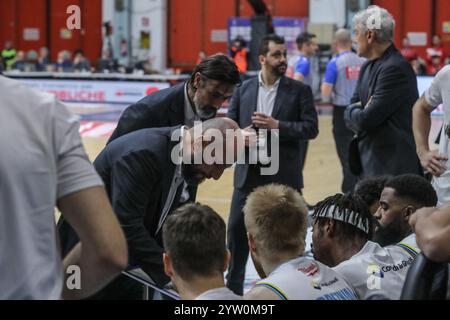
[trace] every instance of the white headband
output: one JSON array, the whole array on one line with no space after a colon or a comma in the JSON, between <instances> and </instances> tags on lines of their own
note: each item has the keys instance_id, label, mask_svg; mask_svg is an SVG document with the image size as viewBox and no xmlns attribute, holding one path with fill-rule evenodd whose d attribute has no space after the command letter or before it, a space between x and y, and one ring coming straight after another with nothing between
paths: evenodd
<instances>
[{"instance_id":1,"label":"white headband","mask_svg":"<svg viewBox=\"0 0 450 320\"><path fill-rule=\"evenodd\" d=\"M369 234L369 222L365 227L359 213L345 209L343 210L337 209L335 205L331 205L326 211L317 214L316 218L328 218L350 224L354 226L364 232L364 233ZM358 223L355 222L358 221ZM333 213L334 210L334 215Z\"/></svg>"}]
</instances>

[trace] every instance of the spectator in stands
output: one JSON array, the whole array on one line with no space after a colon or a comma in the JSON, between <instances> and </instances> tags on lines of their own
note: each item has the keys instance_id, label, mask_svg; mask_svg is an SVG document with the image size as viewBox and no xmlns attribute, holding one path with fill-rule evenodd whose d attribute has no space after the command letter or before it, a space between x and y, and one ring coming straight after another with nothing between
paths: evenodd
<instances>
[{"instance_id":1,"label":"spectator in stands","mask_svg":"<svg viewBox=\"0 0 450 320\"><path fill-rule=\"evenodd\" d=\"M308 210L305 202L300 194L293 189L282 185L270 184L256 189L250 194L244 207L245 223L247 229L248 241L252 259L256 269L262 280L258 282L243 298L251 300L352 300L356 299L356 295L343 279L336 272L319 262L302 257L304 252Z\"/></svg>"},{"instance_id":2,"label":"spectator in stands","mask_svg":"<svg viewBox=\"0 0 450 320\"><path fill-rule=\"evenodd\" d=\"M392 178L389 176L379 176L381 177L367 178L362 180L356 185L354 193L363 199L368 207L372 215L375 215L379 207L379 201L386 182Z\"/></svg>"},{"instance_id":3,"label":"spectator in stands","mask_svg":"<svg viewBox=\"0 0 450 320\"><path fill-rule=\"evenodd\" d=\"M430 57L430 60L427 67L427 75L431 76L435 76L445 65L441 56L436 53Z\"/></svg>"},{"instance_id":4,"label":"spectator in stands","mask_svg":"<svg viewBox=\"0 0 450 320\"><path fill-rule=\"evenodd\" d=\"M437 203L437 195L431 184L425 178L411 174L396 176L386 183L380 198L380 206L374 217L380 222L373 240L383 246L395 244L411 234L412 232L409 222L411 215L418 209L424 207L434 207Z\"/></svg>"},{"instance_id":5,"label":"spectator in stands","mask_svg":"<svg viewBox=\"0 0 450 320\"><path fill-rule=\"evenodd\" d=\"M410 220L410 224L417 237L417 243L426 257L435 262L450 262L450 205L448 204L439 208L424 208L416 211L412 216Z\"/></svg>"},{"instance_id":6,"label":"spectator in stands","mask_svg":"<svg viewBox=\"0 0 450 320\"><path fill-rule=\"evenodd\" d=\"M55 100L52 95L35 91L18 82L0 76L0 146L3 151L0 160L1 189L0 196L0 233L1 237L0 264L0 300L33 299L42 300L68 298L83 298L96 292L114 278L127 265L127 250L124 235L112 210L101 180L86 155L78 132L79 126L77 119L66 106ZM57 237L55 233L55 205L59 208L63 216L74 227L81 240L81 244L75 247L62 262L57 247ZM68 266L79 266L78 274L81 278L73 285L81 285L78 289L70 290L63 278L63 274L77 276Z\"/></svg>"},{"instance_id":7,"label":"spectator in stands","mask_svg":"<svg viewBox=\"0 0 450 320\"><path fill-rule=\"evenodd\" d=\"M49 53L48 49L45 47L41 47L39 51L39 54L37 67L37 71L43 72L44 71L48 71L47 66L51 64Z\"/></svg>"},{"instance_id":8,"label":"spectator in stands","mask_svg":"<svg viewBox=\"0 0 450 320\"><path fill-rule=\"evenodd\" d=\"M247 72L248 66L248 51L246 48L246 43L242 37L238 37L233 40L230 50L231 52L231 56L234 60L241 74L245 74Z\"/></svg>"},{"instance_id":9,"label":"spectator in stands","mask_svg":"<svg viewBox=\"0 0 450 320\"><path fill-rule=\"evenodd\" d=\"M435 35L432 37L432 41L431 46L426 49L426 60L428 67L428 71L433 71L434 68L439 66L443 66L447 57L442 44L441 38L439 35ZM440 70L435 70L434 74L438 72ZM435 67L431 67L433 64Z\"/></svg>"},{"instance_id":10,"label":"spectator in stands","mask_svg":"<svg viewBox=\"0 0 450 320\"><path fill-rule=\"evenodd\" d=\"M77 49L74 54L73 67L74 71L81 72L90 72L91 70L91 65L89 61L84 55L83 51L81 49Z\"/></svg>"},{"instance_id":11,"label":"spectator in stands","mask_svg":"<svg viewBox=\"0 0 450 320\"><path fill-rule=\"evenodd\" d=\"M27 63L25 53L25 52L21 50L19 51L18 51L14 61L12 65L10 67L11 70L17 70L23 72L25 71Z\"/></svg>"},{"instance_id":12,"label":"spectator in stands","mask_svg":"<svg viewBox=\"0 0 450 320\"><path fill-rule=\"evenodd\" d=\"M403 40L403 46L401 50L401 54L405 57L406 60L410 61L416 58L417 57L417 53L415 49L410 46L410 41L408 37L404 37Z\"/></svg>"},{"instance_id":13,"label":"spectator in stands","mask_svg":"<svg viewBox=\"0 0 450 320\"><path fill-rule=\"evenodd\" d=\"M374 242L370 241L375 226L373 218L364 202L356 195L346 195L338 194L322 201L318 204L313 215L314 219L313 246L314 256L320 261L331 266L335 266L333 269L342 275L345 279L355 290L359 298L363 300L374 299L399 299L407 273L409 267L419 250L416 247L414 235L410 235L399 244L383 247Z\"/></svg>"},{"instance_id":14,"label":"spectator in stands","mask_svg":"<svg viewBox=\"0 0 450 320\"><path fill-rule=\"evenodd\" d=\"M416 75L424 75L427 73L426 62L421 59L414 48L411 47L409 38L404 36L403 41L403 46L401 50L401 53L405 59L409 61Z\"/></svg>"},{"instance_id":15,"label":"spectator in stands","mask_svg":"<svg viewBox=\"0 0 450 320\"><path fill-rule=\"evenodd\" d=\"M8 70L11 69L11 68L15 61L16 55L16 49L13 48L13 45L11 41L6 41L5 44L4 48L1 53L1 56L6 69Z\"/></svg>"},{"instance_id":16,"label":"spectator in stands","mask_svg":"<svg viewBox=\"0 0 450 320\"><path fill-rule=\"evenodd\" d=\"M427 69L426 64L423 60L423 59L418 56L416 56L411 60L409 61L413 69L415 74L418 76L423 76L427 74Z\"/></svg>"},{"instance_id":17,"label":"spectator in stands","mask_svg":"<svg viewBox=\"0 0 450 320\"><path fill-rule=\"evenodd\" d=\"M73 63L71 60L71 54L68 50L63 50L58 53L57 61L56 63L56 67L58 72L73 72Z\"/></svg>"},{"instance_id":18,"label":"spectator in stands","mask_svg":"<svg viewBox=\"0 0 450 320\"><path fill-rule=\"evenodd\" d=\"M224 220L210 207L198 204L188 204L176 210L168 218L163 228L163 240L165 251L163 258L165 272L171 279L173 284L183 300L240 300L243 298L235 294L226 287L223 274L229 265L230 253L226 248L226 228Z\"/></svg>"},{"instance_id":19,"label":"spectator in stands","mask_svg":"<svg viewBox=\"0 0 450 320\"><path fill-rule=\"evenodd\" d=\"M28 72L35 72L37 71L38 63L38 54L36 51L32 50L31 50L27 52L26 57L26 62L25 71Z\"/></svg>"},{"instance_id":20,"label":"spectator in stands","mask_svg":"<svg viewBox=\"0 0 450 320\"><path fill-rule=\"evenodd\" d=\"M113 58L111 49L107 47L102 51L102 55L101 59L97 62L97 70L95 71L102 73L112 73L117 72L119 67L118 62L117 60Z\"/></svg>"}]
</instances>

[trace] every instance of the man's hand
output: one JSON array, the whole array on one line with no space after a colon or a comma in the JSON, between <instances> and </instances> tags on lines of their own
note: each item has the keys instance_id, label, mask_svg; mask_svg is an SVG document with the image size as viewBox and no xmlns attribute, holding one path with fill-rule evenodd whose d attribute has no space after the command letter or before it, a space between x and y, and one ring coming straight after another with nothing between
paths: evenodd
<instances>
[{"instance_id":1,"label":"man's hand","mask_svg":"<svg viewBox=\"0 0 450 320\"><path fill-rule=\"evenodd\" d=\"M447 166L442 162L448 160L448 157L441 154L439 154L437 150L432 150L434 151L427 151L420 153L419 152L419 157L422 167L431 173L433 176L438 177L442 175L447 169Z\"/></svg>"},{"instance_id":2,"label":"man's hand","mask_svg":"<svg viewBox=\"0 0 450 320\"><path fill-rule=\"evenodd\" d=\"M252 123L258 128L274 130L279 128L279 121L268 115L261 113L255 112L253 117L252 118Z\"/></svg>"},{"instance_id":3,"label":"man's hand","mask_svg":"<svg viewBox=\"0 0 450 320\"><path fill-rule=\"evenodd\" d=\"M252 145L256 145L258 137L254 128L252 127L254 126L249 126L241 130L241 133L244 138L245 146L248 147Z\"/></svg>"}]
</instances>

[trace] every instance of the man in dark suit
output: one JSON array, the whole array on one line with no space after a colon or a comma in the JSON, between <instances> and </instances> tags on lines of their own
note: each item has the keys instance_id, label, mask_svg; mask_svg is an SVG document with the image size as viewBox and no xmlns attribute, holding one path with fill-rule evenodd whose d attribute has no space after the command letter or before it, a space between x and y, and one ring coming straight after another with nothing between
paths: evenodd
<instances>
[{"instance_id":1,"label":"man in dark suit","mask_svg":"<svg viewBox=\"0 0 450 320\"><path fill-rule=\"evenodd\" d=\"M369 59L362 67L355 93L351 101L352 103L346 110L344 116L348 128L358 134L358 146L362 169L358 174L362 177L369 177L383 175L397 175L409 173L421 174L420 162L417 156L412 127L412 108L418 97L417 81L413 70L408 62L395 47L393 43L394 20L391 14L386 10L376 6L372 6L355 16L355 40L358 45L358 55Z\"/></svg>"},{"instance_id":2,"label":"man in dark suit","mask_svg":"<svg viewBox=\"0 0 450 320\"><path fill-rule=\"evenodd\" d=\"M189 81L149 95L125 110L120 119L117 127L110 138L108 143L125 134L139 129L157 127L170 127L183 124L192 127L194 122L214 118L217 112L224 102L230 98L234 92L235 86L241 83L239 71L234 62L226 56L221 54L217 54L204 59L201 63L196 66Z\"/></svg>"},{"instance_id":3,"label":"man in dark suit","mask_svg":"<svg viewBox=\"0 0 450 320\"><path fill-rule=\"evenodd\" d=\"M303 186L300 153L301 141L315 138L318 134L318 121L311 90L308 86L284 76L287 68L286 51L283 38L275 35L268 35L262 41L259 51L259 57L262 68L258 77L245 81L241 87L237 89L231 101L228 116L237 122L241 128L248 128L252 126L257 129L264 129L269 130L269 137L278 135L279 147L279 154L271 154L279 159L279 169L274 175L265 175L261 173L264 165L260 164L237 164L234 177L234 189L228 226L228 245L231 252L231 262L227 277L227 286L237 294L242 294L246 263L249 253L242 209L249 194L255 187L273 182L288 185L299 191Z\"/></svg>"},{"instance_id":4,"label":"man in dark suit","mask_svg":"<svg viewBox=\"0 0 450 320\"><path fill-rule=\"evenodd\" d=\"M125 135L111 142L100 154L93 164L105 184L108 195L128 242L130 265L140 267L161 287L169 282L169 278L164 274L162 257L163 253L161 231L165 220L180 204L183 193L183 185L185 181L192 185L197 185L206 179L219 179L226 168L233 164L222 161L206 162L206 148L211 142L211 135L219 133L223 139L223 147L227 151L223 154L224 160L228 152L233 152L233 161L237 160L236 142L225 132L232 129L236 138L240 131L236 123L228 118L219 118L206 121L189 130L185 127L159 128L143 129ZM122 276L95 297L99 299L116 299L139 298L135 282ZM59 221L59 229L63 256L78 242L77 234L63 221Z\"/></svg>"}]
</instances>

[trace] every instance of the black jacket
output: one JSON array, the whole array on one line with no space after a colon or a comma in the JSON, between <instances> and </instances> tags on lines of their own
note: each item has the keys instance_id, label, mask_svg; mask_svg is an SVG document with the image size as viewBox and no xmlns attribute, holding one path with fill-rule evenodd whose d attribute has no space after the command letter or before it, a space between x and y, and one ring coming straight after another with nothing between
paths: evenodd
<instances>
[{"instance_id":1,"label":"black jacket","mask_svg":"<svg viewBox=\"0 0 450 320\"><path fill-rule=\"evenodd\" d=\"M261 177L259 165L237 164L234 175L234 188L251 189L255 186L271 182L283 183L299 190L303 187L300 153L300 141L314 139L318 134L318 119L310 87L302 83L283 76L280 80L272 116L279 121L279 161L279 171L274 175ZM237 89L230 103L228 117L236 121L242 129L252 125L251 117L256 110L259 86L259 79L255 77L244 82L241 87Z\"/></svg>"},{"instance_id":2,"label":"black jacket","mask_svg":"<svg viewBox=\"0 0 450 320\"><path fill-rule=\"evenodd\" d=\"M163 270L162 256L163 252L161 232L156 233L157 228L166 199L168 195L176 167L171 158L171 152L178 142L171 140L172 132L179 127L172 128L156 128L139 130L125 135L111 142L101 153L94 162L95 167L104 182L112 207L118 218L127 240L129 253L129 265L141 267L158 285L162 286L169 281ZM62 219L58 225L63 255L67 254L79 240L72 228ZM183 184L181 184L176 194L175 199L169 212L173 211L178 206Z\"/></svg>"},{"instance_id":3,"label":"black jacket","mask_svg":"<svg viewBox=\"0 0 450 320\"><path fill-rule=\"evenodd\" d=\"M412 68L397 49L392 44L379 59L368 61L362 66L356 90L352 99L352 103L361 102L362 107L352 105L347 108L344 115L347 126L359 135L361 139L358 145L363 169L363 177L382 175L398 175L408 173L421 174L420 163L416 153L416 148L413 136L412 125L412 108L418 98L417 80ZM372 100L368 107L364 108L369 101L372 96Z\"/></svg>"},{"instance_id":4,"label":"black jacket","mask_svg":"<svg viewBox=\"0 0 450 320\"><path fill-rule=\"evenodd\" d=\"M108 143L125 134L141 129L159 127L171 127L184 124L184 110L185 98L184 94L185 82L174 86L154 93L147 96L135 104L128 107L122 114L117 127L110 138Z\"/></svg>"}]
</instances>

